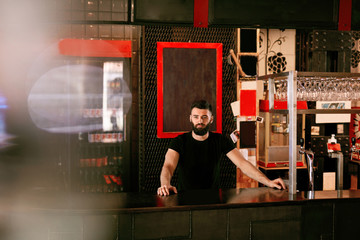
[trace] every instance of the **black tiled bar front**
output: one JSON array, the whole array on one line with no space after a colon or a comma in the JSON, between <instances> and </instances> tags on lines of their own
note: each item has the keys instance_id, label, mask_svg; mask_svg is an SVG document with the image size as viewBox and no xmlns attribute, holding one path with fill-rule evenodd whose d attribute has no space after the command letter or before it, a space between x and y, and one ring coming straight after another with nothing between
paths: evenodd
<instances>
[{"instance_id":1,"label":"black tiled bar front","mask_svg":"<svg viewBox=\"0 0 360 240\"><path fill-rule=\"evenodd\" d=\"M300 192L295 196L290 196L288 191L265 188L251 188L249 189L231 189L185 192L165 197L161 197L151 193L119 193L107 195L95 194L81 194L38 192L24 192L1 197L1 239L7 240L20 239L80 239L166 239L170 238L183 239L347 239L360 233L355 224L360 220L360 191L352 190L332 191ZM307 198L310 194L312 199Z\"/></svg>"}]
</instances>

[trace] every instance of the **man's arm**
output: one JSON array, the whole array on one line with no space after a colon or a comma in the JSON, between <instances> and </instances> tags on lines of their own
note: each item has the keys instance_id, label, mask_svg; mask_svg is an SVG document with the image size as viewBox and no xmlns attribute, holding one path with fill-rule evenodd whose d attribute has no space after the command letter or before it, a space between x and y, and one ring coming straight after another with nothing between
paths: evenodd
<instances>
[{"instance_id":1,"label":"man's arm","mask_svg":"<svg viewBox=\"0 0 360 240\"><path fill-rule=\"evenodd\" d=\"M172 149L168 149L168 150L165 156L165 161L161 172L160 179L161 186L158 188L157 193L162 196L165 195L169 195L171 191L175 193L177 193L177 191L176 187L172 186L171 185L171 179L176 168L178 163L179 157L179 153Z\"/></svg>"},{"instance_id":2,"label":"man's arm","mask_svg":"<svg viewBox=\"0 0 360 240\"><path fill-rule=\"evenodd\" d=\"M268 179L262 172L255 167L243 157L241 153L235 148L226 154L229 159L238 167L242 170L241 171L249 177L269 187L281 189L285 189L286 188L284 183L282 179L280 178L273 180Z\"/></svg>"}]
</instances>

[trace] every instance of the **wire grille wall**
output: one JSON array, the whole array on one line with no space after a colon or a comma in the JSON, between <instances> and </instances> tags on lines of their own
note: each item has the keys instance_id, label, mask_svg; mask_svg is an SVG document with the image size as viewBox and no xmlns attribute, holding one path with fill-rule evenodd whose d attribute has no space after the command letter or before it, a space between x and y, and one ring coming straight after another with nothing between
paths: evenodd
<instances>
[{"instance_id":1,"label":"wire grille wall","mask_svg":"<svg viewBox=\"0 0 360 240\"><path fill-rule=\"evenodd\" d=\"M139 191L151 191L155 192L160 183L160 174L166 152L171 139L157 139L157 63L156 59L157 53L156 43L160 41L163 42L192 42L215 43L223 43L223 73L222 80L223 90L222 121L223 134L228 136L236 127L230 105L231 102L236 101L236 67L228 64L226 58L230 49L235 49L236 45L236 30L232 28L199 28L185 27L163 26L145 26L143 29L143 39L142 43L143 53L143 75L140 90L140 122L144 124L139 128ZM236 168L231 161L224 157L221 160L221 187L228 188L236 186ZM176 184L177 178L176 170L173 179L173 184Z\"/></svg>"}]
</instances>

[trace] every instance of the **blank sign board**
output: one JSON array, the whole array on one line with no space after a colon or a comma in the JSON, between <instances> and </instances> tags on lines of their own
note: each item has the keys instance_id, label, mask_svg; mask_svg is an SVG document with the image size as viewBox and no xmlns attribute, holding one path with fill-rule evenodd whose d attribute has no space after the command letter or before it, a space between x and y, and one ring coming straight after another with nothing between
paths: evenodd
<instances>
[{"instance_id":1,"label":"blank sign board","mask_svg":"<svg viewBox=\"0 0 360 240\"><path fill-rule=\"evenodd\" d=\"M193 101L203 99L207 100L213 107L214 122L210 129L215 132L221 132L222 98L222 43L189 43L167 42L157 42L157 84L157 134L159 138L171 138L183 133L191 130L191 125L189 119L190 111L190 107Z\"/></svg>"}]
</instances>

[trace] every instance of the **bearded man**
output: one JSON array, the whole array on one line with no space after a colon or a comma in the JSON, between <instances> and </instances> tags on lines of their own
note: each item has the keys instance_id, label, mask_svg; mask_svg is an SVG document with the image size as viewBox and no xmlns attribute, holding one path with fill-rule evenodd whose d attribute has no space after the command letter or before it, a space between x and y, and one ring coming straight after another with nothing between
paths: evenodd
<instances>
[{"instance_id":1,"label":"bearded man","mask_svg":"<svg viewBox=\"0 0 360 240\"><path fill-rule=\"evenodd\" d=\"M192 131L178 136L172 140L166 154L160 177L161 186L157 189L157 194L161 196L168 195L182 191L198 189L216 189L220 188L220 159L222 154L225 154L236 166L240 168L242 172L251 178L269 187L281 189L285 189L285 185L282 179L278 178L274 180L269 179L260 171L244 158L229 139L220 134L209 131L209 128L213 121L212 107L206 100L202 100L192 103L190 111L190 121L192 124ZM176 168L178 168L178 186L176 187L171 185L171 179Z\"/></svg>"}]
</instances>

